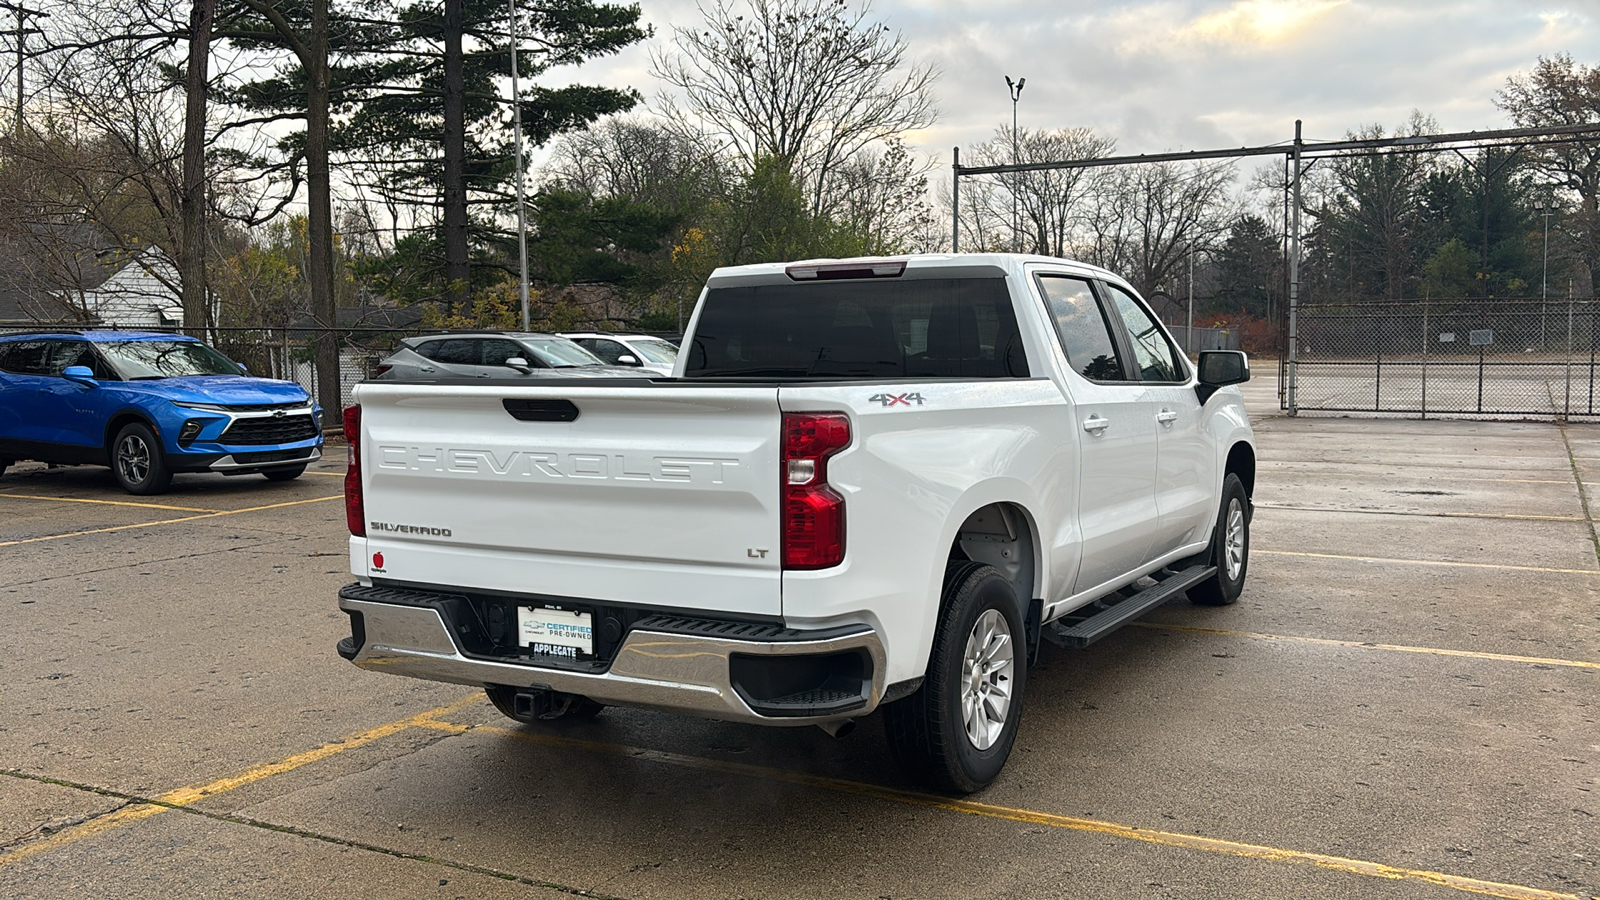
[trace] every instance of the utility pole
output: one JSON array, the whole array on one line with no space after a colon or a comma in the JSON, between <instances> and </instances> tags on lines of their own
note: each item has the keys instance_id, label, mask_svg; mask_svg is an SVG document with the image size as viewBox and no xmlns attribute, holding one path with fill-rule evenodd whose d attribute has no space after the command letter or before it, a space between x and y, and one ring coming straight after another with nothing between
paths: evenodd
<instances>
[{"instance_id":1,"label":"utility pole","mask_svg":"<svg viewBox=\"0 0 1600 900\"><path fill-rule=\"evenodd\" d=\"M15 38L16 66L16 100L13 133L14 138L21 136L23 127L23 116L25 101L25 90L24 71L26 36L30 34L42 34L40 28L26 28L26 17L31 16L36 20L50 17L48 13L26 9L19 4L0 2L0 7L14 12L16 16L16 25L14 30L10 32Z\"/></svg>"},{"instance_id":2,"label":"utility pole","mask_svg":"<svg viewBox=\"0 0 1600 900\"><path fill-rule=\"evenodd\" d=\"M516 191L521 313L521 326L524 331L530 330L530 307L526 225L525 218L525 182L523 148L524 138L521 113L518 61L517 11L515 0L508 0L510 20L510 57L516 174ZM682 326L680 313L679 331Z\"/></svg>"},{"instance_id":3,"label":"utility pole","mask_svg":"<svg viewBox=\"0 0 1600 900\"><path fill-rule=\"evenodd\" d=\"M1302 121L1297 119L1295 123L1295 135L1292 150L1292 198L1289 270L1287 372L1289 381L1288 388L1288 415L1293 416L1298 414L1297 379L1298 346L1297 325L1300 285L1301 239L1300 235L1302 156L1303 145L1302 130Z\"/></svg>"},{"instance_id":4,"label":"utility pole","mask_svg":"<svg viewBox=\"0 0 1600 900\"><path fill-rule=\"evenodd\" d=\"M1005 76L1013 109L1013 126L1011 134L1013 149L1013 165L1020 164L1017 125L1017 105L1026 80L1020 77L1014 84L1010 76ZM1013 173L1012 197L1013 201L1013 252L1021 252L1020 221L1017 190L1020 173Z\"/></svg>"},{"instance_id":5,"label":"utility pole","mask_svg":"<svg viewBox=\"0 0 1600 900\"><path fill-rule=\"evenodd\" d=\"M959 147L954 147L953 153L952 208L952 238L951 253L960 253L960 195L959 191L961 171Z\"/></svg>"}]
</instances>

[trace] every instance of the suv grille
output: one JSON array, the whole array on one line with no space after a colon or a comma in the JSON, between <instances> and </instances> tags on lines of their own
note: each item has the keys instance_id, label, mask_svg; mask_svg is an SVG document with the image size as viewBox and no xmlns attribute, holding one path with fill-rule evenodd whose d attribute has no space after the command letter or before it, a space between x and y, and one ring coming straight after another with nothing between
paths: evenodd
<instances>
[{"instance_id":1,"label":"suv grille","mask_svg":"<svg viewBox=\"0 0 1600 900\"><path fill-rule=\"evenodd\" d=\"M317 436L318 431L310 415L298 415L282 418L252 418L235 420L219 439L221 443L239 445L263 445L289 443L307 440Z\"/></svg>"},{"instance_id":2,"label":"suv grille","mask_svg":"<svg viewBox=\"0 0 1600 900\"><path fill-rule=\"evenodd\" d=\"M285 410L306 408L307 404L305 400L285 403L255 404L244 404L240 405L228 404L223 407L229 412L237 413L271 411L281 409Z\"/></svg>"}]
</instances>

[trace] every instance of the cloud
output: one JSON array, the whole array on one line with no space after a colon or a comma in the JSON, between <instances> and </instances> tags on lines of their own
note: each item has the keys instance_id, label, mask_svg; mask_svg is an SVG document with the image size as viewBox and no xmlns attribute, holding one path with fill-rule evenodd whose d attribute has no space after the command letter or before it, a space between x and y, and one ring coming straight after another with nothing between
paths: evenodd
<instances>
[{"instance_id":1,"label":"cloud","mask_svg":"<svg viewBox=\"0 0 1600 900\"><path fill-rule=\"evenodd\" d=\"M1337 9L1346 5L1350 0L1238 0L1225 10L1201 16L1180 29L1178 33L1209 41L1245 44L1272 44L1295 38Z\"/></svg>"}]
</instances>

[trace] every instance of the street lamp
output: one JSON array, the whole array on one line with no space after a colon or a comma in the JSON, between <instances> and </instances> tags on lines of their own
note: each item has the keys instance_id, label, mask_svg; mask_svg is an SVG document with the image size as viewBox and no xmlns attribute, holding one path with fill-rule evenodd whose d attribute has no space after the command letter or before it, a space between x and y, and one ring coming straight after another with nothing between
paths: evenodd
<instances>
[{"instance_id":1,"label":"street lamp","mask_svg":"<svg viewBox=\"0 0 1600 900\"><path fill-rule=\"evenodd\" d=\"M1017 104L1026 81L1025 77L1018 79L1014 84L1011 76L1004 76L1013 108L1013 126L1011 134L1013 149L1013 166L1019 163L1017 124ZM1018 208L1017 186L1019 173L1014 172L1012 189L1013 205L1013 252L1020 252L1021 247L1020 232L1020 218Z\"/></svg>"},{"instance_id":2,"label":"street lamp","mask_svg":"<svg viewBox=\"0 0 1600 900\"><path fill-rule=\"evenodd\" d=\"M516 176L515 177L520 280L520 310L522 331L530 330L530 309L527 248L523 146L524 135L522 125L518 63L517 11L516 0L508 0L512 98Z\"/></svg>"},{"instance_id":3,"label":"street lamp","mask_svg":"<svg viewBox=\"0 0 1600 900\"><path fill-rule=\"evenodd\" d=\"M1555 202L1536 199L1533 204L1536 214L1542 214L1544 219L1543 232L1542 276L1541 281L1541 300L1545 300L1547 296L1548 254L1548 236L1549 218L1555 210Z\"/></svg>"}]
</instances>

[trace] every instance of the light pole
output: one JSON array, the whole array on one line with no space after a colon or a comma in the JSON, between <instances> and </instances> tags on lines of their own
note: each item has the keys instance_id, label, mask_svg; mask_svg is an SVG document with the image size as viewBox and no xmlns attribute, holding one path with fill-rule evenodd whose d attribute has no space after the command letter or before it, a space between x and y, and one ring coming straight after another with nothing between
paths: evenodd
<instances>
[{"instance_id":1,"label":"light pole","mask_svg":"<svg viewBox=\"0 0 1600 900\"><path fill-rule=\"evenodd\" d=\"M1548 277L1548 233L1549 219L1555 209L1555 202L1536 199L1533 204L1536 214L1541 214L1544 220L1542 232L1543 251L1542 258L1541 301L1545 300L1547 296Z\"/></svg>"},{"instance_id":2,"label":"light pole","mask_svg":"<svg viewBox=\"0 0 1600 900\"><path fill-rule=\"evenodd\" d=\"M525 212L525 196L523 148L523 140L518 63L517 11L515 0L508 0L510 31L510 55L516 178L515 176L520 280L520 309L522 331L530 330L530 309Z\"/></svg>"},{"instance_id":3,"label":"light pole","mask_svg":"<svg viewBox=\"0 0 1600 900\"><path fill-rule=\"evenodd\" d=\"M1013 166L1019 163L1017 123L1017 104L1026 81L1025 77L1018 79L1014 84L1011 76L1005 76L1013 109L1013 126L1011 134L1013 149ZM1020 252L1021 244L1017 189L1019 173L1014 172L1012 189L1013 203L1013 252Z\"/></svg>"}]
</instances>

